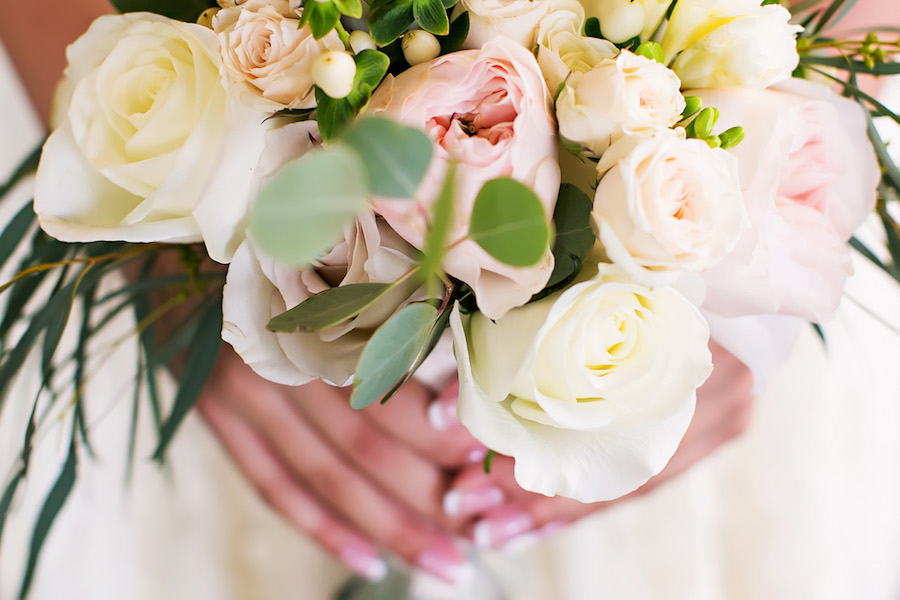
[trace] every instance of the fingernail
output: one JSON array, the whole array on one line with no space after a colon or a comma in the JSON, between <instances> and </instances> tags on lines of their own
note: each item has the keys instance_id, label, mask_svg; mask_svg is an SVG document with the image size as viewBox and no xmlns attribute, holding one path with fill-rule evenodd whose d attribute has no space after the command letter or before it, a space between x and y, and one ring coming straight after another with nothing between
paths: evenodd
<instances>
[{"instance_id":1,"label":"fingernail","mask_svg":"<svg viewBox=\"0 0 900 600\"><path fill-rule=\"evenodd\" d=\"M443 508L446 515L453 517L468 516L504 503L505 495L501 489L492 485L488 485L471 490L452 490L445 495L443 501Z\"/></svg>"},{"instance_id":2,"label":"fingernail","mask_svg":"<svg viewBox=\"0 0 900 600\"><path fill-rule=\"evenodd\" d=\"M483 519L475 525L473 533L476 545L482 548L491 549L499 549L506 545L509 541L518 536L534 529L534 522L531 516L519 510L514 510Z\"/></svg>"},{"instance_id":3,"label":"fingernail","mask_svg":"<svg viewBox=\"0 0 900 600\"><path fill-rule=\"evenodd\" d=\"M340 557L344 564L353 571L371 581L378 581L384 578L388 571L388 567L385 561L378 556L373 550L361 545L352 545L344 548L340 553Z\"/></svg>"},{"instance_id":4,"label":"fingernail","mask_svg":"<svg viewBox=\"0 0 900 600\"><path fill-rule=\"evenodd\" d=\"M488 448L484 446L479 446L471 451L466 458L467 464L476 464L481 462L485 460L488 452Z\"/></svg>"},{"instance_id":5,"label":"fingernail","mask_svg":"<svg viewBox=\"0 0 900 600\"><path fill-rule=\"evenodd\" d=\"M464 556L452 545L434 547L420 554L416 562L419 567L428 572L450 583L459 584L464 582L474 576L474 569Z\"/></svg>"},{"instance_id":6,"label":"fingernail","mask_svg":"<svg viewBox=\"0 0 900 600\"><path fill-rule=\"evenodd\" d=\"M568 527L569 523L565 521L552 521L540 528L539 532L542 539L544 539L552 536Z\"/></svg>"},{"instance_id":7,"label":"fingernail","mask_svg":"<svg viewBox=\"0 0 900 600\"><path fill-rule=\"evenodd\" d=\"M433 428L439 431L445 431L459 423L456 413L456 397L440 398L432 402L428 410L428 419Z\"/></svg>"}]
</instances>

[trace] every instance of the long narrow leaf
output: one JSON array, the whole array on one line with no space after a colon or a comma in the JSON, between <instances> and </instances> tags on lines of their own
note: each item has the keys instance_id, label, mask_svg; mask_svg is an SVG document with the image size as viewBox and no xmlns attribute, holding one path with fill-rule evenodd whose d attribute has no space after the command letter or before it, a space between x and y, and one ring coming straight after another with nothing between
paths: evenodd
<instances>
[{"instance_id":1,"label":"long narrow leaf","mask_svg":"<svg viewBox=\"0 0 900 600\"><path fill-rule=\"evenodd\" d=\"M0 185L0 199L4 198L9 191L19 183L22 179L36 170L39 162L43 146L43 142L33 150L17 167L9 178Z\"/></svg>"},{"instance_id":2,"label":"long narrow leaf","mask_svg":"<svg viewBox=\"0 0 900 600\"><path fill-rule=\"evenodd\" d=\"M0 234L0 266L4 265L18 246L21 244L35 220L35 214L33 208L33 202L29 202L18 212L4 229L2 234Z\"/></svg>"},{"instance_id":3,"label":"long narrow leaf","mask_svg":"<svg viewBox=\"0 0 900 600\"><path fill-rule=\"evenodd\" d=\"M26 472L24 468L20 468L7 485L0 499L0 543L2 543L4 529L8 513L19 486L24 479Z\"/></svg>"}]
</instances>

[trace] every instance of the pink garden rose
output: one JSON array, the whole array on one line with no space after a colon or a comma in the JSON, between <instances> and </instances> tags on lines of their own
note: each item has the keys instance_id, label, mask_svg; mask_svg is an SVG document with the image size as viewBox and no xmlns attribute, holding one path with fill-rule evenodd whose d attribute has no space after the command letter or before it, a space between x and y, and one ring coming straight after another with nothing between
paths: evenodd
<instances>
[{"instance_id":1,"label":"pink garden rose","mask_svg":"<svg viewBox=\"0 0 900 600\"><path fill-rule=\"evenodd\" d=\"M705 104L721 110L720 128L742 125L747 132L743 142L730 151L738 158L740 177L751 226L728 256L704 275L708 285L706 309L724 316L776 313L794 315L818 322L829 318L839 303L845 279L852 272L847 241L875 205L875 189L880 176L877 160L866 135L866 123L861 109L855 102L839 97L821 84L795 79L762 91L740 88L693 91L689 93L701 96Z\"/></svg>"},{"instance_id":2,"label":"pink garden rose","mask_svg":"<svg viewBox=\"0 0 900 600\"><path fill-rule=\"evenodd\" d=\"M452 246L444 260L444 270L473 287L481 311L490 318L499 318L511 308L522 305L545 285L553 269L553 257L548 248L543 259L533 267L518 268L499 263L472 241L464 240L476 196L484 183L497 177L511 177L530 186L541 200L548 222L552 217L560 181L555 127L550 95L533 54L520 45L499 36L481 49L457 52L414 67L383 83L373 97L370 108L374 112L383 112L405 124L423 128L435 142L435 155L414 201L377 199L374 207L397 232L414 246L421 248L430 222L430 210L442 185L449 159L458 162L454 218L449 237Z\"/></svg>"}]
</instances>

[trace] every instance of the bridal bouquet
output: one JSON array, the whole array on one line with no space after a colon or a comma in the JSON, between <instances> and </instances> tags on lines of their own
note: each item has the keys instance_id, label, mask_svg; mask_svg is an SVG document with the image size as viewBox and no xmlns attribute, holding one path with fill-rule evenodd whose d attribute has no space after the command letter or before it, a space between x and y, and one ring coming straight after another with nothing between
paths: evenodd
<instances>
[{"instance_id":1,"label":"bridal bouquet","mask_svg":"<svg viewBox=\"0 0 900 600\"><path fill-rule=\"evenodd\" d=\"M137 378L146 379L159 430L158 459L211 371L220 335L261 377L296 386L316 379L351 388L354 408L384 401L413 374L450 328L460 380L459 419L488 448L516 459L516 479L524 489L590 502L613 499L636 489L667 464L692 418L696 390L710 374L709 332L763 377L773 358L760 339L782 335L784 314L815 323L828 319L839 303L853 245L896 277L896 262L852 239L853 232L875 209L885 226L891 256L900 254L900 230L891 215L900 177L872 123L875 116L900 119L858 88L856 75L900 73L887 56L897 45L874 36L839 43L823 33L845 7L842 0L807 10L798 22L778 2L753 0L430 0L261 0L171 3L117 2L126 13L100 18L68 50L69 65L57 96L55 128L41 151L33 205L22 210L0 237L1 262L30 238L1 321L0 396L33 347L42 347L44 386L76 390L70 455L44 516L51 520L72 484L79 443L89 441L79 409L90 338L117 312L134 309L143 350ZM187 355L172 413L163 416L152 380L154 370L185 349ZM80 306L81 323L73 356L55 357L72 306ZM180 301L199 300L164 340L155 331ZM0 502L0 520L27 469L29 433L21 467ZM112 291L101 284L105 275L127 264L135 275ZM53 291L37 309L29 301L45 281ZM159 276L154 266L175 255L180 268ZM175 289L175 299L153 306L152 293ZM228 265L225 282L214 263Z\"/></svg>"}]
</instances>

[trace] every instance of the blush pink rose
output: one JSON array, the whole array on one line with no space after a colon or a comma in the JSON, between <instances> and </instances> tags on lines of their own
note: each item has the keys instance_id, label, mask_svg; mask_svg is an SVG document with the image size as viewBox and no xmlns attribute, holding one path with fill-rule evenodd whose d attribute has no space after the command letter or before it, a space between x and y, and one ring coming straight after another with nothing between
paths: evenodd
<instances>
[{"instance_id":1,"label":"blush pink rose","mask_svg":"<svg viewBox=\"0 0 900 600\"><path fill-rule=\"evenodd\" d=\"M744 141L730 151L738 158L740 178L751 226L728 256L704 275L709 288L705 308L726 317L773 313L794 315L817 322L829 319L840 301L844 282L852 272L847 240L872 210L875 202L875 191L880 175L877 161L866 134L866 122L860 107L819 84L795 79L762 91L743 88L690 91L721 111L720 128L742 125L747 132Z\"/></svg>"},{"instance_id":2,"label":"blush pink rose","mask_svg":"<svg viewBox=\"0 0 900 600\"><path fill-rule=\"evenodd\" d=\"M502 37L486 43L482 49L461 51L416 66L383 83L373 97L369 110L382 113L408 125L423 128L435 142L435 156L413 202L376 198L375 208L393 228L415 247L422 248L430 220L431 208L441 188L450 159L457 161L455 215L448 239L452 245L443 262L445 271L473 287L481 311L490 318L498 318L512 308L523 304L546 284L554 266L550 248L534 267L516 268L498 262L473 242L465 239L476 195L487 180L509 176L531 187L543 203L548 223L552 216L560 182L555 125L550 95L533 54L518 44Z\"/></svg>"}]
</instances>

